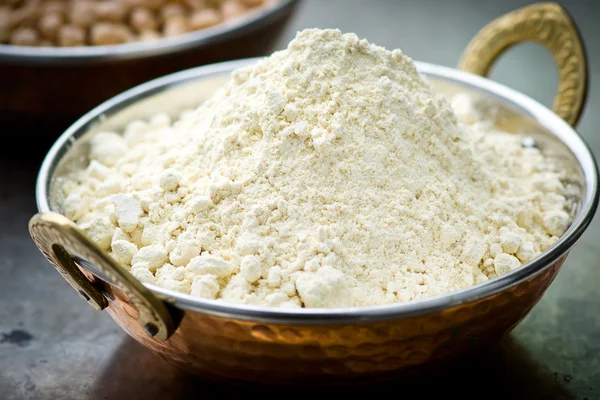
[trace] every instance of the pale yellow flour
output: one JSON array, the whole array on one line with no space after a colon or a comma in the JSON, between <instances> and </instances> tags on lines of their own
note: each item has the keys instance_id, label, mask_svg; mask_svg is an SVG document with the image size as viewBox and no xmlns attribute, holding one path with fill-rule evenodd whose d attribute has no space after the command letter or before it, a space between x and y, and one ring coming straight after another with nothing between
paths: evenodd
<instances>
[{"instance_id":1,"label":"pale yellow flour","mask_svg":"<svg viewBox=\"0 0 600 400\"><path fill-rule=\"evenodd\" d=\"M64 184L64 212L140 280L192 295L236 303L288 307L349 307L407 301L457 290L511 271L552 245L570 224L558 168L535 148L522 148L520 136L499 132L485 124L459 122L450 103L435 91L417 71L413 62L399 50L390 51L336 30L313 29L300 32L287 49L233 73L229 83L195 111L173 123L168 115L158 115L151 122L135 121L121 134L105 132L92 139L89 167ZM463 118L469 111L464 98L456 98L455 106Z\"/></svg>"}]
</instances>

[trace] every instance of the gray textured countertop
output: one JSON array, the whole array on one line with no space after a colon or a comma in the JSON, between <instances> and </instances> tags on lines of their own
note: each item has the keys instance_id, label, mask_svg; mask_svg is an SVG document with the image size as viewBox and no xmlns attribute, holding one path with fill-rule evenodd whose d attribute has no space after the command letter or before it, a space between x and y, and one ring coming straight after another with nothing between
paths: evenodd
<instances>
[{"instance_id":1,"label":"gray textured countertop","mask_svg":"<svg viewBox=\"0 0 600 400\"><path fill-rule=\"evenodd\" d=\"M38 252L27 234L27 222L36 210L33 192L35 175L49 143L40 142L32 149L30 140L16 132L18 146L3 146L0 152L1 179L0 200L0 261L0 399L141 399L214 398L225 395L241 395L233 389L210 384L177 371L127 337L105 313L97 313L84 303ZM451 371L424 384L391 388L397 395L426 398L430 395L449 397L454 394L466 397L493 398L600 399L600 276L600 247L597 240L600 234L600 223L596 220L571 254L557 278L541 301L512 334L478 360L454 366ZM307 0L279 46L284 46L298 29L310 27L337 27L344 31L353 31L375 43L391 48L399 47L414 59L453 66L471 37L484 25L496 17L529 2L514 0L495 1L475 0ZM547 104L551 103L556 87L557 72L551 56L534 44L526 44L512 50L501 59L492 77ZM596 153L600 155L600 115L597 111L600 105L600 2L594 0L562 1L578 24L586 41L590 59L592 88L587 109L578 129ZM289 390L279 393L271 391L271 395L289 396ZM382 388L368 388L370 395Z\"/></svg>"}]
</instances>

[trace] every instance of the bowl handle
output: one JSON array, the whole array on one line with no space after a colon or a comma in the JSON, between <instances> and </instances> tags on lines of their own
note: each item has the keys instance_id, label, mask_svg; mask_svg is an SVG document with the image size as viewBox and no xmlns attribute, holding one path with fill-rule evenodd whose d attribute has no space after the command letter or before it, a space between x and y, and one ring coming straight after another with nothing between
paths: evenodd
<instances>
[{"instance_id":1,"label":"bowl handle","mask_svg":"<svg viewBox=\"0 0 600 400\"><path fill-rule=\"evenodd\" d=\"M496 19L479 31L466 48L458 64L459 69L483 76L487 76L496 59L508 48L518 43L526 41L535 41L545 46L552 54L558 66L559 74L559 81L558 92L553 105L553 111L572 126L576 126L582 113L587 98L588 80L588 64L584 46L576 25L564 8L555 3L539 3L515 10Z\"/></svg>"},{"instance_id":2,"label":"bowl handle","mask_svg":"<svg viewBox=\"0 0 600 400\"><path fill-rule=\"evenodd\" d=\"M35 214L30 221L29 226L30 234L38 248L74 289L92 306L98 310L102 310L108 306L108 300L100 287L89 280L79 268L74 259L74 254L92 263L111 280L113 284L123 291L137 309L139 314L138 320L143 329L150 337L165 340L171 335L174 330L173 320L165 304L117 262L88 238L72 221L60 214L52 212Z\"/></svg>"}]
</instances>

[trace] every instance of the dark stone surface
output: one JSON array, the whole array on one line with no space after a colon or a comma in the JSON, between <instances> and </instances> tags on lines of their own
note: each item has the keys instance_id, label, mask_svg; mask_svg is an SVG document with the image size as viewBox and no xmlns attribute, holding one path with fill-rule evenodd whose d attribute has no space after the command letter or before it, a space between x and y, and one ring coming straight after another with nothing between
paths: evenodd
<instances>
[{"instance_id":1,"label":"dark stone surface","mask_svg":"<svg viewBox=\"0 0 600 400\"><path fill-rule=\"evenodd\" d=\"M0 148L0 225L0 336L0 399L147 399L210 398L247 395L259 391L270 397L286 397L294 393L263 388L236 389L226 386L209 384L197 378L180 373L127 337L108 316L87 306L40 254L28 236L27 223L36 210L33 191L36 172L54 134L42 127L36 132L2 132L6 142ZM365 396L387 391L399 397L417 398L462 396L468 398L571 399L600 399L600 294L597 288L600 278L598 235L600 226L596 220L571 254L560 274L541 301L509 337L477 359L463 362L437 376L410 385L380 386L363 389ZM391 48L398 47L415 59L453 66L469 40L482 26L501 14L528 3L524 1L432 0L308 0L280 46L291 38L295 30L310 27L337 27L345 31L353 31L375 43ZM501 59L492 77L550 105L556 87L556 71L551 56L535 45L526 44L514 49ZM597 0L563 1L581 28L590 56L592 91L579 130L596 152L600 151L599 125L600 77L600 4ZM358 392L345 394L337 390L329 395L338 397Z\"/></svg>"}]
</instances>

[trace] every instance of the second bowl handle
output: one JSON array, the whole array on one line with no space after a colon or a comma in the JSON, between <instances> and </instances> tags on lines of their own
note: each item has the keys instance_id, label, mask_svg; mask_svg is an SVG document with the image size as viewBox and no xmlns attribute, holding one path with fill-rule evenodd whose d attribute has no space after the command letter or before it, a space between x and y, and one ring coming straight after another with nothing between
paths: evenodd
<instances>
[{"instance_id":1,"label":"second bowl handle","mask_svg":"<svg viewBox=\"0 0 600 400\"><path fill-rule=\"evenodd\" d=\"M535 41L545 46L552 54L558 66L559 76L558 92L553 105L553 111L572 126L576 126L582 113L587 98L588 80L588 67L586 53L577 27L567 12L559 5L555 3L541 3L525 7L506 14L493 21L478 32L466 48L458 64L459 69L483 76L487 76L496 59L507 49L518 43L528 41Z\"/></svg>"}]
</instances>

